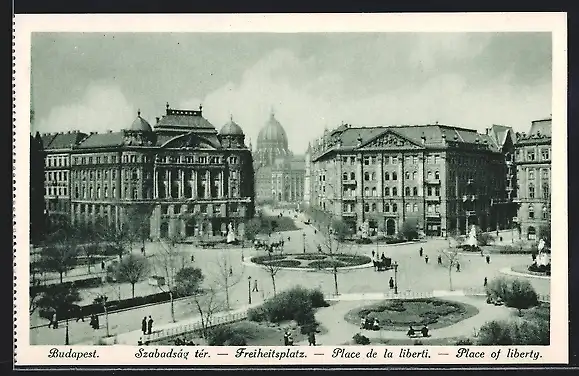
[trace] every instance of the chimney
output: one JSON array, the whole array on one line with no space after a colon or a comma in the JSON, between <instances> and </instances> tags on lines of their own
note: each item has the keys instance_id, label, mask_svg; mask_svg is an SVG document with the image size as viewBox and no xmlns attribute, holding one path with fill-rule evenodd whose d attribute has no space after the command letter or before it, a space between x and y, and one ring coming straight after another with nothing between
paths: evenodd
<instances>
[{"instance_id":1,"label":"chimney","mask_svg":"<svg viewBox=\"0 0 579 376\"><path fill-rule=\"evenodd\" d=\"M485 128L485 134L488 135L489 133L489 128Z\"/></svg>"},{"instance_id":2,"label":"chimney","mask_svg":"<svg viewBox=\"0 0 579 376\"><path fill-rule=\"evenodd\" d=\"M160 119L160 117L156 117L156 123L159 123Z\"/></svg>"}]
</instances>

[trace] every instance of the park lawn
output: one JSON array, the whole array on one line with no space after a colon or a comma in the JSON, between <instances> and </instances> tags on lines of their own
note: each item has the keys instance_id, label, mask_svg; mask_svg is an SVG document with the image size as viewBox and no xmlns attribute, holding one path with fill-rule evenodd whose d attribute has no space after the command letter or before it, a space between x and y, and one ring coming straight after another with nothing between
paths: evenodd
<instances>
[{"instance_id":1,"label":"park lawn","mask_svg":"<svg viewBox=\"0 0 579 376\"><path fill-rule=\"evenodd\" d=\"M372 318L376 317L379 321L381 328L385 330L392 330L403 331L408 329L409 325L416 327L426 324L431 329L436 329L449 326L473 316L479 312L477 308L469 304L454 302L433 298L427 298L423 299L397 300L389 300L354 309L348 312L345 316L345 320L358 326L362 317L368 316Z\"/></svg>"},{"instance_id":2,"label":"park lawn","mask_svg":"<svg viewBox=\"0 0 579 376\"><path fill-rule=\"evenodd\" d=\"M372 337L368 346L371 345L381 345L404 346L414 345L437 346L460 346L456 344L459 341L464 341L468 337L460 337L438 338L434 337L420 338L394 339L378 338ZM343 344L345 346L349 345L356 346L361 346L357 344L352 340L347 343ZM474 343L472 339L470 340Z\"/></svg>"}]
</instances>

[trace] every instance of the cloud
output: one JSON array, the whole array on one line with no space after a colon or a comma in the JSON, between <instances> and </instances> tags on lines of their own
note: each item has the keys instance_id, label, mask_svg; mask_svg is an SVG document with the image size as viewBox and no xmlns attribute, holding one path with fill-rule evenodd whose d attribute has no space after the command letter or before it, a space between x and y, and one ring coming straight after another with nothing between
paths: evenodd
<instances>
[{"instance_id":1,"label":"cloud","mask_svg":"<svg viewBox=\"0 0 579 376\"><path fill-rule=\"evenodd\" d=\"M338 72L320 69L310 59L301 59L290 50L275 50L247 69L238 82L230 82L207 95L203 100L205 116L219 128L228 121L231 114L254 144L259 131L265 123L273 105L277 118L287 131L290 148L297 153L304 152L308 142L321 134L325 127L332 128L343 122L362 126L404 124L428 124L439 123L483 130L493 124L506 124L524 132L529 126L531 120L548 116L551 108L551 98L550 83L521 92L510 84L508 73L498 74L491 81L475 86L461 73L446 73L429 75L425 81L418 84L409 80L407 86L385 87L381 92L363 95L351 95L346 80ZM468 38L442 39L436 51L453 50L453 43L467 44ZM419 56L428 56L429 46L421 49L410 61L419 61ZM484 49L485 40L481 39L474 49L475 53ZM426 68L433 69L438 63L433 60L427 62L423 59ZM375 77L389 82L387 75L396 72L385 72L383 77ZM194 99L183 102L197 105L199 101ZM459 55L454 54L452 59L460 59Z\"/></svg>"},{"instance_id":2,"label":"cloud","mask_svg":"<svg viewBox=\"0 0 579 376\"><path fill-rule=\"evenodd\" d=\"M86 132L105 132L108 130L119 130L124 128L128 128L136 116L136 110L132 104L127 100L120 87L104 83L90 83L83 96L77 102L53 108L48 115L48 116L39 120L37 129L43 129L43 132L58 132L72 130L78 130Z\"/></svg>"}]
</instances>

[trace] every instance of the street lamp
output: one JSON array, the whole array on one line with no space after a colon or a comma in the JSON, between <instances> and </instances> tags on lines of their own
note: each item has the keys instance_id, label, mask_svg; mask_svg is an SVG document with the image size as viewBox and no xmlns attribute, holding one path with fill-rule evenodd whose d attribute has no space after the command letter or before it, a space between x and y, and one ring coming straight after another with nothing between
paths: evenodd
<instances>
[{"instance_id":1,"label":"street lamp","mask_svg":"<svg viewBox=\"0 0 579 376\"><path fill-rule=\"evenodd\" d=\"M394 294L398 294L397 276L398 267L398 263L396 262L395 261L393 265L395 274L394 283Z\"/></svg>"},{"instance_id":2,"label":"street lamp","mask_svg":"<svg viewBox=\"0 0 579 376\"><path fill-rule=\"evenodd\" d=\"M306 251L306 247L305 240L306 242L306 237L305 230L302 234L303 238L303 252L305 255Z\"/></svg>"},{"instance_id":3,"label":"street lamp","mask_svg":"<svg viewBox=\"0 0 579 376\"><path fill-rule=\"evenodd\" d=\"M248 304L250 305L252 304L251 287L251 276L248 276Z\"/></svg>"}]
</instances>

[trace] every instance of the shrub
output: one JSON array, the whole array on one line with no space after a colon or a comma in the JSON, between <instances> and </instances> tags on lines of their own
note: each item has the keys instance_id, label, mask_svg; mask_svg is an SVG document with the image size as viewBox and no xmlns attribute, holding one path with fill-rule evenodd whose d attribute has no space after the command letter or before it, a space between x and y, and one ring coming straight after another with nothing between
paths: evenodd
<instances>
[{"instance_id":1,"label":"shrub","mask_svg":"<svg viewBox=\"0 0 579 376\"><path fill-rule=\"evenodd\" d=\"M353 336L354 343L358 345L369 345L370 343L370 342L369 338L359 333L358 333Z\"/></svg>"},{"instance_id":2,"label":"shrub","mask_svg":"<svg viewBox=\"0 0 579 376\"><path fill-rule=\"evenodd\" d=\"M479 246L486 246L491 244L495 241L495 237L489 233L479 232L478 232L476 236L477 242Z\"/></svg>"},{"instance_id":3,"label":"shrub","mask_svg":"<svg viewBox=\"0 0 579 376\"><path fill-rule=\"evenodd\" d=\"M508 321L492 321L488 322L480 328L478 338L477 344L482 345L548 345L550 342L550 327L539 321L535 322L534 321L524 320L520 322L510 320Z\"/></svg>"},{"instance_id":4,"label":"shrub","mask_svg":"<svg viewBox=\"0 0 579 376\"><path fill-rule=\"evenodd\" d=\"M250 308L247 313L247 316L248 320L256 322L263 322L268 320L268 313L264 306L257 306L259 307Z\"/></svg>"},{"instance_id":5,"label":"shrub","mask_svg":"<svg viewBox=\"0 0 579 376\"><path fill-rule=\"evenodd\" d=\"M406 239L409 240L413 240L418 238L417 223L417 221L413 219L406 219L408 220L404 221L402 225L399 233Z\"/></svg>"},{"instance_id":6,"label":"shrub","mask_svg":"<svg viewBox=\"0 0 579 376\"><path fill-rule=\"evenodd\" d=\"M253 337L251 332L246 328L242 326L236 325L224 325L222 326L218 326L214 328L209 332L208 339L208 344L211 346L244 346L248 343L246 342Z\"/></svg>"},{"instance_id":7,"label":"shrub","mask_svg":"<svg viewBox=\"0 0 579 376\"><path fill-rule=\"evenodd\" d=\"M420 346L423 345L423 342L419 340L415 340L417 341L414 341L414 345L416 346Z\"/></svg>"},{"instance_id":8,"label":"shrub","mask_svg":"<svg viewBox=\"0 0 579 376\"><path fill-rule=\"evenodd\" d=\"M91 277L93 278L80 279L72 281L64 282L58 285L67 286L73 289L84 289L98 287L102 285L102 281L101 277ZM30 287L31 294L38 294L51 288L49 287L55 285L49 284L47 285L36 285Z\"/></svg>"},{"instance_id":9,"label":"shrub","mask_svg":"<svg viewBox=\"0 0 579 376\"><path fill-rule=\"evenodd\" d=\"M318 289L316 289L310 291L310 298L312 306L312 307L316 308L321 307L326 307L330 305L327 303L329 302L325 301L324 295L322 291Z\"/></svg>"},{"instance_id":10,"label":"shrub","mask_svg":"<svg viewBox=\"0 0 579 376\"><path fill-rule=\"evenodd\" d=\"M251 258L251 262L259 264L264 264L264 262L267 262L273 260L281 260L286 258L288 256L284 255L275 255L271 254L273 255L266 255L253 257Z\"/></svg>"},{"instance_id":11,"label":"shrub","mask_svg":"<svg viewBox=\"0 0 579 376\"><path fill-rule=\"evenodd\" d=\"M456 346L469 346L474 345L473 341L471 339L467 338L464 338L457 340L455 343Z\"/></svg>"},{"instance_id":12,"label":"shrub","mask_svg":"<svg viewBox=\"0 0 579 376\"><path fill-rule=\"evenodd\" d=\"M539 273L543 273L549 275L551 274L551 266L550 264L544 265L537 265L536 263L529 265L528 270L531 272Z\"/></svg>"},{"instance_id":13,"label":"shrub","mask_svg":"<svg viewBox=\"0 0 579 376\"><path fill-rule=\"evenodd\" d=\"M538 296L536 292L533 288L529 281L516 279L511 282L510 287L509 293L505 299L505 303L509 306L518 309L520 316L522 309L532 308L538 304Z\"/></svg>"},{"instance_id":14,"label":"shrub","mask_svg":"<svg viewBox=\"0 0 579 376\"><path fill-rule=\"evenodd\" d=\"M301 264L301 262L297 260L275 260L270 262L264 263L264 264L272 266L281 267L299 267Z\"/></svg>"},{"instance_id":15,"label":"shrub","mask_svg":"<svg viewBox=\"0 0 579 376\"><path fill-rule=\"evenodd\" d=\"M371 244L372 242L372 240L368 238L357 238L355 242L358 244Z\"/></svg>"}]
</instances>

